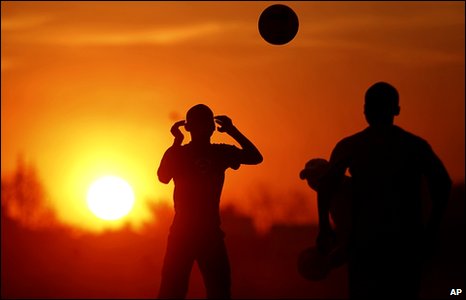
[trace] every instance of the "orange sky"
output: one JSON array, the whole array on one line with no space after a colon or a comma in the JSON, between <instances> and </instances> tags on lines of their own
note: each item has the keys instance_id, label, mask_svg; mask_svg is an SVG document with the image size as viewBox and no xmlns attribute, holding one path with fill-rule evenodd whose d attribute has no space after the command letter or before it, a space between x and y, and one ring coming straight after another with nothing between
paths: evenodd
<instances>
[{"instance_id":1,"label":"orange sky","mask_svg":"<svg viewBox=\"0 0 466 300\"><path fill-rule=\"evenodd\" d=\"M155 173L162 155L173 140L168 130L173 122L184 117L186 111L194 104L205 103L217 114L228 114L240 130L256 144L264 156L264 162L258 166L243 166L237 171L228 170L223 195L224 203L233 203L246 212L255 212L264 225L274 221L306 221L315 217L315 194L297 176L307 159L318 157L328 158L336 141L366 127L362 111L364 90L377 81L388 81L398 88L400 95L401 115L395 120L398 125L428 140L445 164L455 182L464 181L465 126L464 49L464 2L286 2L298 15L300 22L299 32L293 41L283 46L271 46L261 38L257 29L258 16L271 2L25 2L1 1L1 76L1 169L3 177L14 170L18 154L35 164L59 216L65 222L86 227L94 227L84 203L87 189L92 181L103 175L117 175L127 180L136 192L136 209L129 219L134 225L151 218L146 208L147 201L171 200L173 185L165 186L156 180ZM214 142L235 142L217 132L213 138Z\"/></svg>"}]
</instances>

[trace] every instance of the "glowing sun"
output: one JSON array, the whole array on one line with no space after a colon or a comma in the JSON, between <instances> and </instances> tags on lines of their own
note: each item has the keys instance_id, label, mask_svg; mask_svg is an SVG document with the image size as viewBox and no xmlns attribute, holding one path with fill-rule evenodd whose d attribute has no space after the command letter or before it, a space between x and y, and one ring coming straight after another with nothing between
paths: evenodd
<instances>
[{"instance_id":1,"label":"glowing sun","mask_svg":"<svg viewBox=\"0 0 466 300\"><path fill-rule=\"evenodd\" d=\"M98 179L91 184L87 194L87 204L90 210L98 217L105 220L115 220L123 217L131 211L134 203L134 194L130 185L124 180L115 176L106 176Z\"/></svg>"}]
</instances>

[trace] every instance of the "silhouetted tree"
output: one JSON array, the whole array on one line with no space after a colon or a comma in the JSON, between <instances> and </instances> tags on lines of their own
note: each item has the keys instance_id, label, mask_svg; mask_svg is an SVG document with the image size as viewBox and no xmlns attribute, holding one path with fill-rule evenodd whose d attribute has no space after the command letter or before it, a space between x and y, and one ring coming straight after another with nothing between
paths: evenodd
<instances>
[{"instance_id":1,"label":"silhouetted tree","mask_svg":"<svg viewBox=\"0 0 466 300\"><path fill-rule=\"evenodd\" d=\"M26 163L22 157L18 157L16 169L11 175L1 179L1 204L5 215L20 222L24 226L31 228L38 228L47 227L55 223L55 215L48 201L46 192L44 187L40 180L35 166L31 164Z\"/></svg>"}]
</instances>

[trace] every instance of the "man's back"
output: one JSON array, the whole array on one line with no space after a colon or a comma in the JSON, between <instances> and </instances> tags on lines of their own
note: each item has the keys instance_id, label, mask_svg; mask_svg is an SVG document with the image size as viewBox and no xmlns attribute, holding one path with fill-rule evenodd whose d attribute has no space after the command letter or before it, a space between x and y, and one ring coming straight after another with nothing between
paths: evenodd
<instances>
[{"instance_id":1,"label":"man's back","mask_svg":"<svg viewBox=\"0 0 466 300\"><path fill-rule=\"evenodd\" d=\"M353 228L357 238L370 239L387 235L408 235L420 232L422 224L421 204L421 185L422 177L438 159L424 140L393 125L388 131L380 132L370 127L350 137L343 139L336 147L334 153L334 159L347 161L347 166L352 177L353 191Z\"/></svg>"}]
</instances>

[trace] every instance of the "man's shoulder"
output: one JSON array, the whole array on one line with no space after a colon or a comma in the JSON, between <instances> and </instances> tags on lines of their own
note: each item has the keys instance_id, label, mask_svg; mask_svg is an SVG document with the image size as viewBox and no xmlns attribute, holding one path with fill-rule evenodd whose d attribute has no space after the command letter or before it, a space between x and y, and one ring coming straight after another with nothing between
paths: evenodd
<instances>
[{"instance_id":1,"label":"man's shoulder","mask_svg":"<svg viewBox=\"0 0 466 300\"><path fill-rule=\"evenodd\" d=\"M337 146L342 147L347 147L354 144L359 142L365 139L367 135L367 128L351 135L345 137L340 140L337 144Z\"/></svg>"},{"instance_id":2,"label":"man's shoulder","mask_svg":"<svg viewBox=\"0 0 466 300\"><path fill-rule=\"evenodd\" d=\"M374 137L374 133L370 131L372 130L368 127L356 133L346 137L340 140L339 143L344 144L348 144L360 142ZM393 130L398 137L405 140L408 140L414 143L421 144L429 144L426 140L421 137L410 132L402 128L397 126L393 126Z\"/></svg>"},{"instance_id":3,"label":"man's shoulder","mask_svg":"<svg viewBox=\"0 0 466 300\"><path fill-rule=\"evenodd\" d=\"M395 131L396 129L400 136L404 141L409 143L414 146L423 147L430 147L429 143L423 138L400 127L396 126L395 127Z\"/></svg>"}]
</instances>

